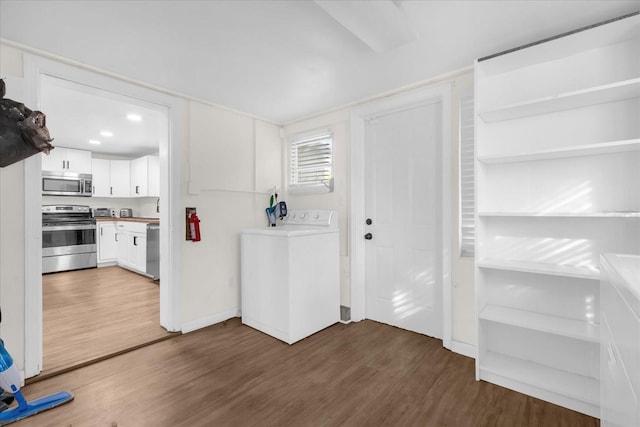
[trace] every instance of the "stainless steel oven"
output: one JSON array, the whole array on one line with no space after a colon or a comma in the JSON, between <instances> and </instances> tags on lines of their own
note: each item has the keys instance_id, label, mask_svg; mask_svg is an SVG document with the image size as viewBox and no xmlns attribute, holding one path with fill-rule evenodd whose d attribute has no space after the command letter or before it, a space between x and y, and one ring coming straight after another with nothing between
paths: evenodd
<instances>
[{"instance_id":1,"label":"stainless steel oven","mask_svg":"<svg viewBox=\"0 0 640 427\"><path fill-rule=\"evenodd\" d=\"M96 225L95 220L92 216L90 206L68 205L44 205L42 209L42 262L43 273L47 273L97 267L96 243Z\"/></svg>"}]
</instances>

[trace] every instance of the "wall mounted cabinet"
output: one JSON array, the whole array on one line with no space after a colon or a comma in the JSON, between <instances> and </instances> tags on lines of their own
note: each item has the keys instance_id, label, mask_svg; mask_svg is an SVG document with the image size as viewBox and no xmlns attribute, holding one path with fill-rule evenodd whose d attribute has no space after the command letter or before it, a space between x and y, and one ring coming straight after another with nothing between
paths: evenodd
<instances>
[{"instance_id":1,"label":"wall mounted cabinet","mask_svg":"<svg viewBox=\"0 0 640 427\"><path fill-rule=\"evenodd\" d=\"M130 160L110 160L110 197L130 197Z\"/></svg>"},{"instance_id":2,"label":"wall mounted cabinet","mask_svg":"<svg viewBox=\"0 0 640 427\"><path fill-rule=\"evenodd\" d=\"M599 255L606 252L640 254L640 62L640 14L487 59L476 62L476 295L478 331L477 377L596 417L600 414L600 364Z\"/></svg>"},{"instance_id":3,"label":"wall mounted cabinet","mask_svg":"<svg viewBox=\"0 0 640 427\"><path fill-rule=\"evenodd\" d=\"M130 181L130 193L132 197L159 197L160 193L160 188L159 156L148 155L137 159L131 160L130 165L131 174Z\"/></svg>"},{"instance_id":4,"label":"wall mounted cabinet","mask_svg":"<svg viewBox=\"0 0 640 427\"><path fill-rule=\"evenodd\" d=\"M42 171L52 171L91 174L92 164L92 155L91 151L73 149L57 146L47 154L49 155L42 154Z\"/></svg>"},{"instance_id":5,"label":"wall mounted cabinet","mask_svg":"<svg viewBox=\"0 0 640 427\"><path fill-rule=\"evenodd\" d=\"M130 197L130 160L118 160L92 159L93 188L94 187L93 197Z\"/></svg>"},{"instance_id":6,"label":"wall mounted cabinet","mask_svg":"<svg viewBox=\"0 0 640 427\"><path fill-rule=\"evenodd\" d=\"M149 155L137 159L129 160L119 160L93 159L92 166L94 193L93 197L159 197L160 191L159 157Z\"/></svg>"},{"instance_id":7,"label":"wall mounted cabinet","mask_svg":"<svg viewBox=\"0 0 640 427\"><path fill-rule=\"evenodd\" d=\"M93 197L111 197L110 164L110 160L92 158L92 171Z\"/></svg>"}]
</instances>

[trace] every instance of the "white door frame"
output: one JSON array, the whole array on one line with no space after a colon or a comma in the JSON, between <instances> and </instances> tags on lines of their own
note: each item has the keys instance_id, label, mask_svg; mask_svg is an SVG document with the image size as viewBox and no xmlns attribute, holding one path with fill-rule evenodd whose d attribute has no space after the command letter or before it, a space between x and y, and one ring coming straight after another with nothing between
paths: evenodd
<instances>
[{"instance_id":1,"label":"white door frame","mask_svg":"<svg viewBox=\"0 0 640 427\"><path fill-rule=\"evenodd\" d=\"M435 102L440 102L442 106L442 136L441 159L443 188L442 193L442 269L443 273L442 284L443 346L449 349L451 345L452 307L451 300L451 181L450 177L451 137L451 84L443 84L436 86L417 90L383 99L352 110L350 116L351 131L350 148L350 198L351 220L350 243L351 271L351 321L364 320L366 313L366 276L365 241L364 237L365 230L365 121L376 116Z\"/></svg>"},{"instance_id":2,"label":"white door frame","mask_svg":"<svg viewBox=\"0 0 640 427\"><path fill-rule=\"evenodd\" d=\"M169 138L160 141L159 148L162 209L160 213L160 222L166 225L160 228L160 250L161 258L172 262L162 262L160 266L160 324L169 331L180 331L181 327L181 256L182 218L180 214L181 199L180 170L180 147L186 127L186 101L124 80L86 67L82 68L34 55L24 54L24 87L25 103L38 110L41 100L41 75L47 75L71 81L153 103L168 108ZM42 258L41 239L42 232L40 206L42 201L41 190L41 156L33 156L25 160L25 378L39 374L42 368Z\"/></svg>"}]
</instances>

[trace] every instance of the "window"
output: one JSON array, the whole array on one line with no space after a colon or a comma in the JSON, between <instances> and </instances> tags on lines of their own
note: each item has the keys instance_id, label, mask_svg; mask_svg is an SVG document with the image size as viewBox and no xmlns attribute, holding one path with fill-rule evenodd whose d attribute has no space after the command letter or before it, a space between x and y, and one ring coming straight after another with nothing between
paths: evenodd
<instances>
[{"instance_id":1,"label":"window","mask_svg":"<svg viewBox=\"0 0 640 427\"><path fill-rule=\"evenodd\" d=\"M333 191L333 181L332 134L329 130L324 132L293 138L290 143L290 169L289 192L295 194L327 193Z\"/></svg>"},{"instance_id":2,"label":"window","mask_svg":"<svg viewBox=\"0 0 640 427\"><path fill-rule=\"evenodd\" d=\"M460 114L459 121L460 143L460 218L460 255L464 257L474 257L475 253L475 179L474 168L475 157L474 134L474 99L472 94L461 96L460 101Z\"/></svg>"}]
</instances>

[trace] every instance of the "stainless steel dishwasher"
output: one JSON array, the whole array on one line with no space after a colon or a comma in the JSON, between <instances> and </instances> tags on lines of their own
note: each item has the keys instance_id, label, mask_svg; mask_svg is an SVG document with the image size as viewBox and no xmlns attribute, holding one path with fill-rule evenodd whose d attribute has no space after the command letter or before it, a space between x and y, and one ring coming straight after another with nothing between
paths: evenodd
<instances>
[{"instance_id":1,"label":"stainless steel dishwasher","mask_svg":"<svg viewBox=\"0 0 640 427\"><path fill-rule=\"evenodd\" d=\"M159 232L160 228L159 224L147 224L147 246L146 269L146 273L156 279L160 278L159 270L160 252L160 241Z\"/></svg>"}]
</instances>

